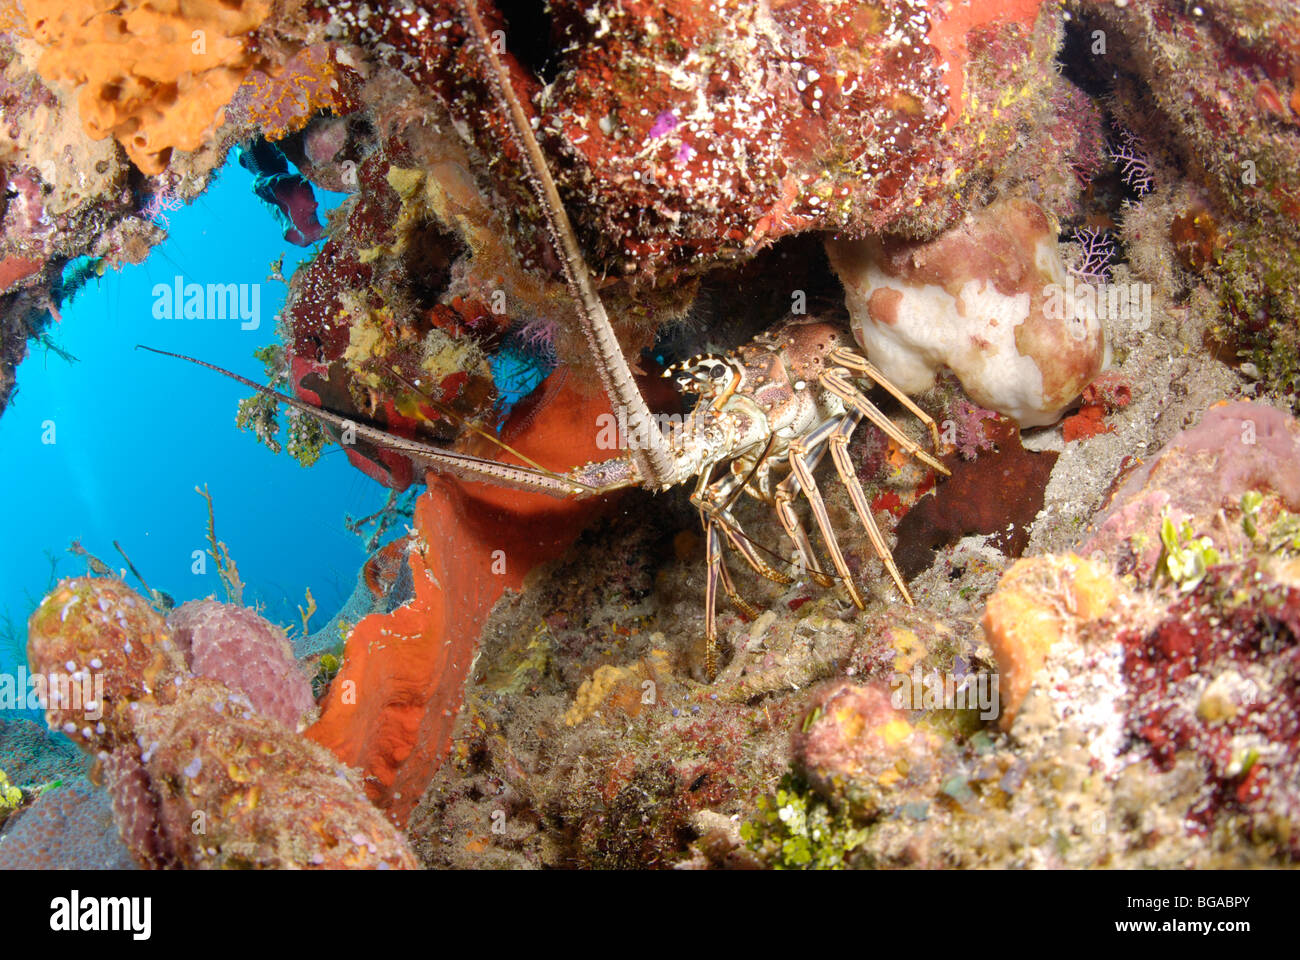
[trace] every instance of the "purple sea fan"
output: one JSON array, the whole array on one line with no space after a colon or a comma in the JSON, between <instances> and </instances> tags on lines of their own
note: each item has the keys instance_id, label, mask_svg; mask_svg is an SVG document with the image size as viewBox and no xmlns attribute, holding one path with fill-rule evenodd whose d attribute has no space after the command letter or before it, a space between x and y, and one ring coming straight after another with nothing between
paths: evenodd
<instances>
[{"instance_id":1,"label":"purple sea fan","mask_svg":"<svg viewBox=\"0 0 1300 960\"><path fill-rule=\"evenodd\" d=\"M1103 284L1109 282L1111 273L1111 265L1115 255L1115 246L1107 231L1099 228L1084 227L1074 231L1074 241L1079 245L1081 253L1079 260L1068 268L1071 275L1078 281L1091 284Z\"/></svg>"},{"instance_id":2,"label":"purple sea fan","mask_svg":"<svg viewBox=\"0 0 1300 960\"><path fill-rule=\"evenodd\" d=\"M1150 158L1141 141L1133 132L1117 122L1112 123L1117 139L1109 151L1110 158L1119 168L1124 181L1141 199L1154 190L1154 170Z\"/></svg>"}]
</instances>

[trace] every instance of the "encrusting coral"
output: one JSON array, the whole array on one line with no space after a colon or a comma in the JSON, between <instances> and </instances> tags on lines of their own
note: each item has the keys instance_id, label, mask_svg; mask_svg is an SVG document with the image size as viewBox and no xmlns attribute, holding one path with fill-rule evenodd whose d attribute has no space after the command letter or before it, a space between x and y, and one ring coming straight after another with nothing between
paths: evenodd
<instances>
[{"instance_id":1,"label":"encrusting coral","mask_svg":"<svg viewBox=\"0 0 1300 960\"><path fill-rule=\"evenodd\" d=\"M855 2L824 2L773 7L735 2L705 6L684 2L551 6L551 23L564 51L546 95L540 131L556 156L561 191L585 201L574 205L598 270L647 277L748 254L782 236L810 229L862 232L892 228L927 233L959 216L978 177L1011 170L1011 156L1077 149L1073 130L1060 143L1037 137L1051 126L1043 121L1069 96L1051 61L1060 24L1058 11L1037 1L941 6L908 2L866 8ZM432 3L422 10L336 8L333 15L355 43L391 45L399 54L390 60L420 88L436 90L485 155L515 155L499 122L478 122L485 92L452 5ZM513 231L526 263L547 260L524 186L497 174L496 183L521 229ZM504 57L521 87L526 110L540 82L519 60L520 50L538 42L505 43ZM484 5L491 30L500 14ZM1020 143L1021 132L1032 131L1033 142Z\"/></svg>"},{"instance_id":2,"label":"encrusting coral","mask_svg":"<svg viewBox=\"0 0 1300 960\"><path fill-rule=\"evenodd\" d=\"M46 869L88 870L110 869L115 870L132 869L136 865L118 837L109 796L79 777L43 791L37 799L19 815L0 840L0 869L23 870Z\"/></svg>"}]
</instances>

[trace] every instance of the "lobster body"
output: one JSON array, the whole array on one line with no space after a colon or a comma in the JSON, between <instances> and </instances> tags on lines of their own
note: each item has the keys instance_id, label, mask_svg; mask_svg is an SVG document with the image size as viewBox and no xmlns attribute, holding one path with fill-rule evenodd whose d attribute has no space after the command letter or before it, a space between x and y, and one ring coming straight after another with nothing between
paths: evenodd
<instances>
[{"instance_id":1,"label":"lobster body","mask_svg":"<svg viewBox=\"0 0 1300 960\"><path fill-rule=\"evenodd\" d=\"M706 657L708 674L714 674L716 634L715 604L718 585L741 610L757 616L757 611L738 595L722 558L725 541L759 574L778 583L791 583L792 578L760 556L730 509L741 492L773 506L796 551L796 566L826 587L834 580L820 565L792 503L801 492L808 501L834 567L855 606L864 606L841 551L812 472L828 450L874 547L907 603L912 602L845 452L853 431L864 418L872 421L910 453L944 474L947 470L898 429L861 391L857 384L864 379L884 386L929 427L937 449L939 436L932 420L890 384L857 351L851 332L838 325L811 319L785 321L729 354L703 354L669 367L665 372L683 392L697 396L697 404L682 422L672 422L664 432L672 467L660 482L648 482L631 455L574 469L568 476L574 491L638 485L662 490L694 479L693 499L706 532L708 575L706 591ZM645 436L634 432L630 443L644 442ZM786 468L778 481L773 475L782 465Z\"/></svg>"}]
</instances>

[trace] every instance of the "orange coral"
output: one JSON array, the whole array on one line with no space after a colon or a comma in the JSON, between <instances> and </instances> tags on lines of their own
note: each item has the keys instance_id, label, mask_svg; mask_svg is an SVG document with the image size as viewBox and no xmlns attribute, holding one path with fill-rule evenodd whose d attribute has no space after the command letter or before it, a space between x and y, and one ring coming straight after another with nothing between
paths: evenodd
<instances>
[{"instance_id":1,"label":"orange coral","mask_svg":"<svg viewBox=\"0 0 1300 960\"><path fill-rule=\"evenodd\" d=\"M11 287L17 286L20 282L37 273L44 265L44 261L36 258L17 256L10 256L0 259L0 293L8 292Z\"/></svg>"},{"instance_id":2,"label":"orange coral","mask_svg":"<svg viewBox=\"0 0 1300 960\"><path fill-rule=\"evenodd\" d=\"M445 756L479 634L493 605L507 588L519 589L528 571L566 549L601 505L601 501L566 501L429 474L427 491L418 501L414 524L428 547L409 553L416 598L392 613L368 616L355 627L347 641L343 666L330 687L320 720L305 733L349 764L361 767L369 796L398 823L404 823ZM596 448L597 418L610 410L604 396L586 397L562 383L563 371L558 371L540 390L553 396L526 425L526 433L509 442L522 453L556 469L576 462L609 458L610 453Z\"/></svg>"},{"instance_id":3,"label":"orange coral","mask_svg":"<svg viewBox=\"0 0 1300 960\"><path fill-rule=\"evenodd\" d=\"M26 22L21 10L17 7L17 0L0 0L0 33L14 33L20 35L26 35Z\"/></svg>"},{"instance_id":4,"label":"orange coral","mask_svg":"<svg viewBox=\"0 0 1300 960\"><path fill-rule=\"evenodd\" d=\"M1119 586L1107 567L1070 554L1062 556L1044 556L1019 560L1002 577L994 594L990 597L982 622L985 636L996 657L1000 674L1001 727L1009 730L1051 648L1063 638L1073 638L1084 623L1103 616L1118 596Z\"/></svg>"},{"instance_id":5,"label":"orange coral","mask_svg":"<svg viewBox=\"0 0 1300 960\"><path fill-rule=\"evenodd\" d=\"M167 165L172 149L195 151L223 120L225 107L251 69L267 66L248 39L271 12L271 0L25 0L25 10L34 38L45 50L38 68L44 79L80 89L78 104L86 130L93 139L115 136L136 165L147 174L157 174Z\"/></svg>"}]
</instances>

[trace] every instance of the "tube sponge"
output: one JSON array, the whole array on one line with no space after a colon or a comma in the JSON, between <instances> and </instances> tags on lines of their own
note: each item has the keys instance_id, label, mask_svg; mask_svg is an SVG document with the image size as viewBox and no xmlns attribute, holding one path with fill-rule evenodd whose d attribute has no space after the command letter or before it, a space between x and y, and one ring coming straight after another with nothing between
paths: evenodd
<instances>
[{"instance_id":1,"label":"tube sponge","mask_svg":"<svg viewBox=\"0 0 1300 960\"><path fill-rule=\"evenodd\" d=\"M873 237L862 241L827 240L827 252L844 286L855 337L873 363L902 390L915 394L930 388L941 368L950 367L975 403L1015 419L1022 427L1054 423L1109 360L1109 350L1094 306L1069 300L1069 309L1053 308L1067 302L1059 293L1066 287L1066 271L1057 246L1057 228L1037 203L1013 197L997 201L936 238L922 242Z\"/></svg>"}]
</instances>

